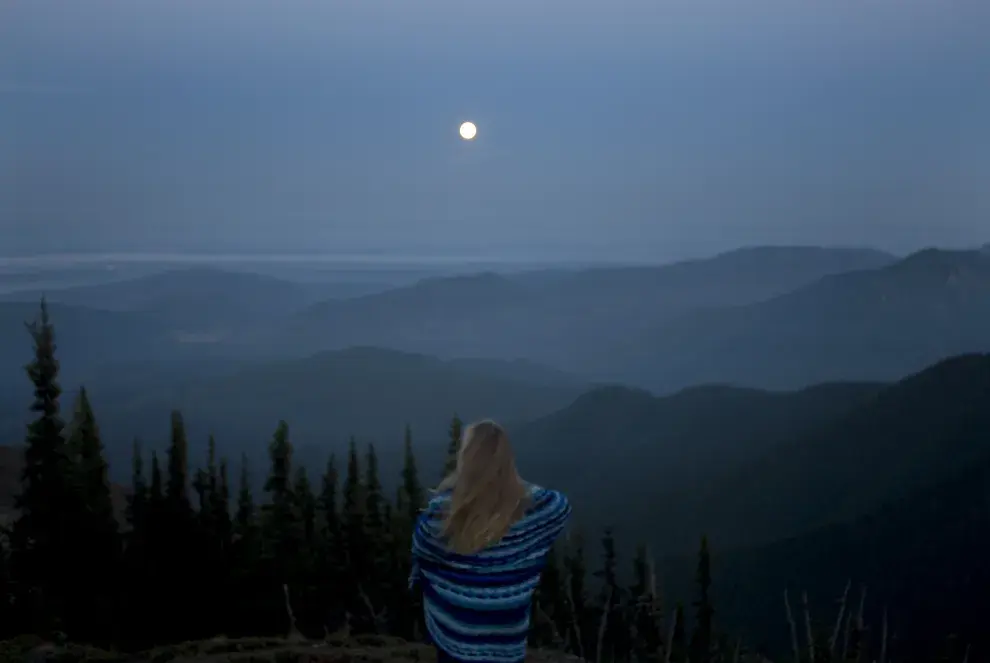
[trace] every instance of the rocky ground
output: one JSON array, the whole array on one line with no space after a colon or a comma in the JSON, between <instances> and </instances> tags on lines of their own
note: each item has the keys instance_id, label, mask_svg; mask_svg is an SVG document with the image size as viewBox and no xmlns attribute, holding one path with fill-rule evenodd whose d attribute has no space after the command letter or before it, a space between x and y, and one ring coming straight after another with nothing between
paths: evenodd
<instances>
[{"instance_id":1,"label":"rocky ground","mask_svg":"<svg viewBox=\"0 0 990 663\"><path fill-rule=\"evenodd\" d=\"M0 663L268 663L400 663L415 662L432 663L437 659L432 647L383 636L368 635L340 638L332 637L319 641L295 641L283 639L233 639L219 638L164 647L137 654L128 654L106 651L73 644L58 645L27 637L0 643ZM579 663L580 659L556 652L534 649L528 657L529 663Z\"/></svg>"}]
</instances>

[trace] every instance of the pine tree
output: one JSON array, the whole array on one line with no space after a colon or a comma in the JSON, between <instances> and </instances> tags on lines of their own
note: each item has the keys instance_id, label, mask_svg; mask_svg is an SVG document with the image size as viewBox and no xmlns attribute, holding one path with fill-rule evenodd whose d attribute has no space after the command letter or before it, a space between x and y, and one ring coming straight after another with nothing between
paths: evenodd
<instances>
[{"instance_id":1,"label":"pine tree","mask_svg":"<svg viewBox=\"0 0 990 663\"><path fill-rule=\"evenodd\" d=\"M414 523L425 503L424 492L419 480L416 461L412 443L412 435L410 427L407 423L404 434L404 459L400 497L397 507L406 511L402 515L407 517L410 523Z\"/></svg>"},{"instance_id":2,"label":"pine tree","mask_svg":"<svg viewBox=\"0 0 990 663\"><path fill-rule=\"evenodd\" d=\"M712 654L713 636L713 620L714 612L710 595L711 581L710 557L707 537L703 537L700 546L696 576L698 596L694 605L696 612L696 622L690 645L691 650L690 654L692 663L710 663Z\"/></svg>"},{"instance_id":3,"label":"pine tree","mask_svg":"<svg viewBox=\"0 0 990 663\"><path fill-rule=\"evenodd\" d=\"M346 542L347 557L345 561L346 565L357 574L362 565L366 550L365 539L364 511L366 504L360 474L360 465L355 441L352 437L349 447L347 471L343 487L343 510L342 517Z\"/></svg>"},{"instance_id":4,"label":"pine tree","mask_svg":"<svg viewBox=\"0 0 990 663\"><path fill-rule=\"evenodd\" d=\"M633 643L633 652L637 661L661 661L663 653L663 620L659 597L657 594L655 572L652 560L645 546L639 545L633 561L633 582L629 592L633 604L632 625L634 638Z\"/></svg>"},{"instance_id":5,"label":"pine tree","mask_svg":"<svg viewBox=\"0 0 990 663\"><path fill-rule=\"evenodd\" d=\"M126 519L131 529L131 540L135 543L143 536L147 511L148 489L144 474L143 456L140 441L135 439L132 446L132 486L131 493L127 497Z\"/></svg>"},{"instance_id":6,"label":"pine tree","mask_svg":"<svg viewBox=\"0 0 990 663\"><path fill-rule=\"evenodd\" d=\"M378 470L378 463L376 451L373 444L369 444L366 457L363 490L365 504L364 513L367 553L374 566L378 566L380 562L379 556L383 553L382 539L385 520L383 514L384 500ZM377 577L368 579L372 582L376 581Z\"/></svg>"},{"instance_id":7,"label":"pine tree","mask_svg":"<svg viewBox=\"0 0 990 663\"><path fill-rule=\"evenodd\" d=\"M587 659L593 656L595 636L591 625L586 586L587 567L583 539L579 533L575 533L570 539L564 555L564 570L565 576L564 587L569 610L569 641L574 643L575 652L581 657Z\"/></svg>"},{"instance_id":8,"label":"pine tree","mask_svg":"<svg viewBox=\"0 0 990 663\"><path fill-rule=\"evenodd\" d=\"M301 536L291 478L292 446L289 437L289 430L286 421L280 421L269 446L270 470L264 488L269 497L268 503L263 507L264 519L263 526L264 548L266 557L271 560L277 579L284 583L289 581L299 548Z\"/></svg>"},{"instance_id":9,"label":"pine tree","mask_svg":"<svg viewBox=\"0 0 990 663\"><path fill-rule=\"evenodd\" d=\"M188 518L192 513L188 492L188 446L183 418L180 412L176 410L171 413L171 442L168 452L168 479L166 497L173 516L182 519Z\"/></svg>"},{"instance_id":10,"label":"pine tree","mask_svg":"<svg viewBox=\"0 0 990 663\"><path fill-rule=\"evenodd\" d=\"M674 616L675 621L670 644L671 652L670 659L671 663L686 663L688 659L686 627L686 621L684 608L682 603L678 602Z\"/></svg>"},{"instance_id":11,"label":"pine tree","mask_svg":"<svg viewBox=\"0 0 990 663\"><path fill-rule=\"evenodd\" d=\"M149 518L156 517L160 517L165 501L162 475L157 453L153 449L151 457L151 479L148 494L148 514Z\"/></svg>"},{"instance_id":12,"label":"pine tree","mask_svg":"<svg viewBox=\"0 0 990 663\"><path fill-rule=\"evenodd\" d=\"M214 435L208 437L207 468L197 470L193 485L198 498L200 523L206 536L212 537L215 533L215 519L216 515L215 506L219 482L216 461L216 447Z\"/></svg>"},{"instance_id":13,"label":"pine tree","mask_svg":"<svg viewBox=\"0 0 990 663\"><path fill-rule=\"evenodd\" d=\"M534 597L534 608L536 612L533 617L533 627L530 641L536 646L548 645L554 647L560 647L563 643L563 635L569 626L566 618L567 610L563 574L558 551L555 546L548 552L537 590Z\"/></svg>"},{"instance_id":14,"label":"pine tree","mask_svg":"<svg viewBox=\"0 0 990 663\"><path fill-rule=\"evenodd\" d=\"M345 570L344 561L345 551L338 504L338 475L335 456L330 454L321 482L321 489L318 500L319 542L320 553L317 566L321 588L321 594L325 599L325 624L338 625L344 613L346 602L340 591L342 574Z\"/></svg>"},{"instance_id":15,"label":"pine tree","mask_svg":"<svg viewBox=\"0 0 990 663\"><path fill-rule=\"evenodd\" d=\"M280 600L280 583L275 587L262 576L263 568L261 564L261 534L257 518L257 510L251 488L250 465L246 454L242 453L236 512L233 525L234 536L232 545L229 595L231 599L229 611L232 625L227 629L230 634L255 636L272 628L269 618L270 610L267 606L274 600Z\"/></svg>"},{"instance_id":16,"label":"pine tree","mask_svg":"<svg viewBox=\"0 0 990 663\"><path fill-rule=\"evenodd\" d=\"M420 483L412 441L411 427L407 424L404 431L403 449L404 461L399 485L396 491L396 505L391 530L393 561L390 577L395 596L391 603L392 625L394 632L407 639L415 639L417 632L422 632L421 588L417 587L411 592L404 591L411 565L411 539L414 526L425 503L424 491Z\"/></svg>"},{"instance_id":17,"label":"pine tree","mask_svg":"<svg viewBox=\"0 0 990 663\"><path fill-rule=\"evenodd\" d=\"M321 537L331 551L338 552L337 546L341 543L340 516L337 503L338 483L338 476L336 465L335 456L331 454L321 481L321 490L319 498L319 511L321 522Z\"/></svg>"},{"instance_id":18,"label":"pine tree","mask_svg":"<svg viewBox=\"0 0 990 663\"><path fill-rule=\"evenodd\" d=\"M77 478L86 517L84 528L91 537L101 537L105 553L116 555L118 525L114 512L107 466L96 420L85 388L82 387L78 396L73 424L73 432L69 442L70 446L78 450L79 456L79 465L77 469Z\"/></svg>"},{"instance_id":19,"label":"pine tree","mask_svg":"<svg viewBox=\"0 0 990 663\"><path fill-rule=\"evenodd\" d=\"M19 625L15 621L15 598L9 562L8 533L5 527L0 527L0 641L9 639L19 632Z\"/></svg>"},{"instance_id":20,"label":"pine tree","mask_svg":"<svg viewBox=\"0 0 990 663\"><path fill-rule=\"evenodd\" d=\"M166 502L163 483L163 477L157 451L152 450L151 457L151 474L147 503L145 544L152 559L162 556L162 546L167 533Z\"/></svg>"},{"instance_id":21,"label":"pine tree","mask_svg":"<svg viewBox=\"0 0 990 663\"><path fill-rule=\"evenodd\" d=\"M297 512L297 517L301 525L302 540L308 551L315 547L317 536L317 504L308 475L304 467L299 467L296 471L295 483L293 489Z\"/></svg>"},{"instance_id":22,"label":"pine tree","mask_svg":"<svg viewBox=\"0 0 990 663\"><path fill-rule=\"evenodd\" d=\"M150 646L152 642L154 625L149 618L153 607L149 604L153 602L153 572L150 555L152 551L148 541L149 531L149 508L150 490L144 472L143 454L139 440L135 439L133 443L132 460L132 489L127 498L126 518L130 528L126 538L125 556L127 580L124 593L126 604L122 630L137 647Z\"/></svg>"},{"instance_id":23,"label":"pine tree","mask_svg":"<svg viewBox=\"0 0 990 663\"><path fill-rule=\"evenodd\" d=\"M365 509L367 504L361 479L360 464L355 440L351 438L349 446L347 471L343 487L343 507L342 516L345 545L345 567L350 572L344 575L350 601L349 610L356 618L356 625L358 629L372 628L372 619L361 594L366 593L365 588L370 579L372 565L368 553L367 531L365 525Z\"/></svg>"},{"instance_id":24,"label":"pine tree","mask_svg":"<svg viewBox=\"0 0 990 663\"><path fill-rule=\"evenodd\" d=\"M216 531L216 535L222 551L227 552L231 545L233 534L233 526L231 518L230 501L230 492L228 476L228 463L224 457L220 462L218 473L218 482L216 488L213 492L211 505Z\"/></svg>"},{"instance_id":25,"label":"pine tree","mask_svg":"<svg viewBox=\"0 0 990 663\"><path fill-rule=\"evenodd\" d=\"M73 464L63 436L64 423L60 416L59 363L55 356L56 346L54 328L50 321L46 301L42 299L38 318L27 326L34 343L34 359L26 368L27 374L34 386L34 399L30 409L37 417L28 426L20 493L15 504L20 514L12 530L13 563L19 582L25 589L25 605L30 614L27 618L34 632L46 633L56 627L63 612L66 594L71 593L77 573L71 553L76 537L78 503Z\"/></svg>"},{"instance_id":26,"label":"pine tree","mask_svg":"<svg viewBox=\"0 0 990 663\"><path fill-rule=\"evenodd\" d=\"M205 634L215 632L222 627L226 630L228 615L228 580L230 564L231 525L229 509L229 498L225 462L217 466L216 444L214 436L210 435L208 440L206 468L197 469L194 487L198 497L199 510L197 516L198 529L197 536L199 562L189 573L197 578L197 588L201 595L199 624Z\"/></svg>"},{"instance_id":27,"label":"pine tree","mask_svg":"<svg viewBox=\"0 0 990 663\"><path fill-rule=\"evenodd\" d=\"M250 477L249 466L246 454L242 454L240 478L236 513L234 525L234 533L237 538L242 540L253 535L256 524L255 520L256 516L254 501L250 486Z\"/></svg>"},{"instance_id":28,"label":"pine tree","mask_svg":"<svg viewBox=\"0 0 990 663\"><path fill-rule=\"evenodd\" d=\"M183 417L179 411L173 410L170 417L170 440L164 501L155 544L156 554L160 559L158 580L161 584L162 603L166 605L192 601L190 608L173 615L168 622L169 637L184 639L198 636L203 627L201 611L206 607L200 599L202 574L189 571L193 569L202 569L202 540L189 496L188 445Z\"/></svg>"},{"instance_id":29,"label":"pine tree","mask_svg":"<svg viewBox=\"0 0 990 663\"><path fill-rule=\"evenodd\" d=\"M628 627L622 610L623 592L618 582L617 571L617 559L615 541L611 528L606 528L602 537L603 557L602 568L594 574L601 582L599 602L600 618L604 621L605 627L602 641L597 644L600 651L609 653L611 658L625 660L628 656L629 648Z\"/></svg>"},{"instance_id":30,"label":"pine tree","mask_svg":"<svg viewBox=\"0 0 990 663\"><path fill-rule=\"evenodd\" d=\"M116 615L119 564L121 551L117 523L112 502L107 466L96 420L84 386L77 397L71 436L67 444L77 453L76 477L80 511L76 526L86 535L74 545L74 553L83 570L77 582L78 600L83 601L76 614L76 637L92 642L108 643L111 639Z\"/></svg>"},{"instance_id":31,"label":"pine tree","mask_svg":"<svg viewBox=\"0 0 990 663\"><path fill-rule=\"evenodd\" d=\"M455 414L451 422L449 430L449 439L447 453L443 473L443 477L447 477L456 469L457 461L457 457L460 447L463 434L463 424L459 417Z\"/></svg>"}]
</instances>

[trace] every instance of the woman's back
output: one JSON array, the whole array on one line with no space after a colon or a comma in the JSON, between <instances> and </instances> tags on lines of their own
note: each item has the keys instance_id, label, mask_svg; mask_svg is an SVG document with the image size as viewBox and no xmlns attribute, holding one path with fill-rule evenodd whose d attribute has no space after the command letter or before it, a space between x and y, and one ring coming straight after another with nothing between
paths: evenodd
<instances>
[{"instance_id":1,"label":"woman's back","mask_svg":"<svg viewBox=\"0 0 990 663\"><path fill-rule=\"evenodd\" d=\"M418 520L413 537L413 568L409 584L422 583L426 626L441 656L462 661L493 661L511 663L524 659L529 625L531 601L551 547L570 517L570 505L561 493L521 482L509 455L499 453L508 445L503 431L489 422L482 422L484 436L473 426L465 435L455 476L446 480Z\"/></svg>"},{"instance_id":2,"label":"woman's back","mask_svg":"<svg viewBox=\"0 0 990 663\"><path fill-rule=\"evenodd\" d=\"M441 493L435 497L420 518L414 537L413 551L417 566L416 574L422 579L426 624L434 643L452 657L466 661L518 661L524 657L529 624L532 595L538 584L548 553L570 514L570 505L560 492L534 486L530 490L531 504L524 514L499 541L475 553L461 554L449 550L443 536L443 514L449 506L450 493Z\"/></svg>"}]
</instances>

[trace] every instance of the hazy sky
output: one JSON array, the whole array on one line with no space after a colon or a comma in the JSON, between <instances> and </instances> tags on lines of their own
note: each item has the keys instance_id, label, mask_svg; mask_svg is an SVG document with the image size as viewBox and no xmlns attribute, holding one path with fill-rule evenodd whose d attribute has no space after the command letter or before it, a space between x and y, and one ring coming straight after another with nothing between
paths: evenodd
<instances>
[{"instance_id":1,"label":"hazy sky","mask_svg":"<svg viewBox=\"0 0 990 663\"><path fill-rule=\"evenodd\" d=\"M0 255L56 251L394 251L569 254L671 258L760 243L870 244L903 252L925 244L966 245L990 241L990 3L982 0L160 0L0 1ZM475 120L480 132L473 144L459 141L456 128L463 119Z\"/></svg>"}]
</instances>

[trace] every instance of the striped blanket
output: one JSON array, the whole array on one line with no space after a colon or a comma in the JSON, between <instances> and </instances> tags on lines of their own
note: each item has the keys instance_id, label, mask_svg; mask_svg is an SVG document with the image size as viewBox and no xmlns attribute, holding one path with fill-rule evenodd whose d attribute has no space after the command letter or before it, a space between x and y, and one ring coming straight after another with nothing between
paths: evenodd
<instances>
[{"instance_id":1,"label":"striped blanket","mask_svg":"<svg viewBox=\"0 0 990 663\"><path fill-rule=\"evenodd\" d=\"M567 499L559 492L531 485L531 504L522 518L514 524L502 540L476 554L462 555L450 551L444 543L442 534L443 518L451 492L438 493L420 516L413 535L412 550L413 563L409 583L411 589L417 582L422 585L426 627L435 646L455 660L473 663L517 663L525 658L532 597L550 549L568 520L571 509Z\"/></svg>"}]
</instances>

